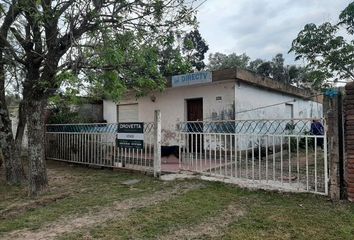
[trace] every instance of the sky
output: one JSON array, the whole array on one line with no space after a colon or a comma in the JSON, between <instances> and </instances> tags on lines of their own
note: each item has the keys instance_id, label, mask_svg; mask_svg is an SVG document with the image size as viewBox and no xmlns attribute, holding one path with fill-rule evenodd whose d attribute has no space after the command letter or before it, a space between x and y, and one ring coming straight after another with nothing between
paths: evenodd
<instances>
[{"instance_id":1,"label":"sky","mask_svg":"<svg viewBox=\"0 0 354 240\"><path fill-rule=\"evenodd\" d=\"M283 53L287 64L294 64L294 54L288 54L292 41L303 28L305 24L310 23L320 24L324 22L336 22L340 13L352 0L208 0L199 7L197 15L199 23L199 29L203 37L207 42L209 46L209 50L207 56L211 53L219 52L229 54L234 52L238 54L246 53L253 59L259 58L267 60L271 60L277 53Z\"/></svg>"}]
</instances>

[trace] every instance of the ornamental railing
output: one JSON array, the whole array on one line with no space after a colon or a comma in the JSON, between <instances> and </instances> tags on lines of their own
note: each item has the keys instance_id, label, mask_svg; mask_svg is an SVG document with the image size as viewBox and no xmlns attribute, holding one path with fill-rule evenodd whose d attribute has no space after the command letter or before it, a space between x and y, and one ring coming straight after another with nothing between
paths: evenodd
<instances>
[{"instance_id":1,"label":"ornamental railing","mask_svg":"<svg viewBox=\"0 0 354 240\"><path fill-rule=\"evenodd\" d=\"M228 120L206 121L192 121L180 122L178 125L178 129L180 132L209 133L224 133L247 134L257 134L261 135L272 134L279 134L302 135L322 135L324 131L324 119L258 119L256 120Z\"/></svg>"}]
</instances>

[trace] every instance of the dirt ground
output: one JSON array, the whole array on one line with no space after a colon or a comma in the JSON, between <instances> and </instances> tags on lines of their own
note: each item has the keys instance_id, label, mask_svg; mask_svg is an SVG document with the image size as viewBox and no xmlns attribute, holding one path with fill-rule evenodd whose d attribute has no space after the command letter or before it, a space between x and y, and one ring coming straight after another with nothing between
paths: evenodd
<instances>
[{"instance_id":1,"label":"dirt ground","mask_svg":"<svg viewBox=\"0 0 354 240\"><path fill-rule=\"evenodd\" d=\"M333 204L323 197L307 194L283 194L274 192L254 191L239 188L234 185L190 179L164 182L142 174L114 171L107 169L92 169L64 163L48 162L49 189L35 199L28 198L25 187L5 185L3 173L0 178L0 239L103 239L163 239L167 240L186 239L351 239L354 235L354 206L347 203Z\"/></svg>"}]
</instances>

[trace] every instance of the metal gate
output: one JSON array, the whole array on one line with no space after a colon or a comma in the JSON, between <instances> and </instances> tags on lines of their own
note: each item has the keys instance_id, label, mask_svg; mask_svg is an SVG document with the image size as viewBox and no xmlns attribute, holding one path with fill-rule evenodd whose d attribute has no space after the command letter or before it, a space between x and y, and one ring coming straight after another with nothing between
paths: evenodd
<instances>
[{"instance_id":1,"label":"metal gate","mask_svg":"<svg viewBox=\"0 0 354 240\"><path fill-rule=\"evenodd\" d=\"M160 149L160 143L158 131L161 131L160 127L160 123L153 122L149 123L144 123L144 144L143 149L119 148L116 143L118 124L106 124L102 123L96 124L55 124L47 125L46 138L46 159L70 162L82 164L136 170L146 172L153 172L155 176L161 173L161 160L159 151L155 151Z\"/></svg>"},{"instance_id":2,"label":"metal gate","mask_svg":"<svg viewBox=\"0 0 354 240\"><path fill-rule=\"evenodd\" d=\"M250 120L182 122L179 124L180 164L181 169L228 180L243 185L269 189L280 189L301 192L311 192L319 194L328 194L327 142L325 124L323 119L275 119L273 120Z\"/></svg>"}]
</instances>

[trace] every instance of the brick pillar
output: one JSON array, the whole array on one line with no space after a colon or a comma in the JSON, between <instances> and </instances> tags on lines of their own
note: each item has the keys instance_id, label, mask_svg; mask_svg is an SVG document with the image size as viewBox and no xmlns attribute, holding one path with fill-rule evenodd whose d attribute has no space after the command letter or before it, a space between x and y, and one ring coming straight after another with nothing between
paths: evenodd
<instances>
[{"instance_id":1,"label":"brick pillar","mask_svg":"<svg viewBox=\"0 0 354 240\"><path fill-rule=\"evenodd\" d=\"M345 114L345 134L344 132L345 138L346 160L346 169L345 174L347 189L348 200L354 202L354 81L346 85L345 89L346 95L344 100Z\"/></svg>"}]
</instances>

